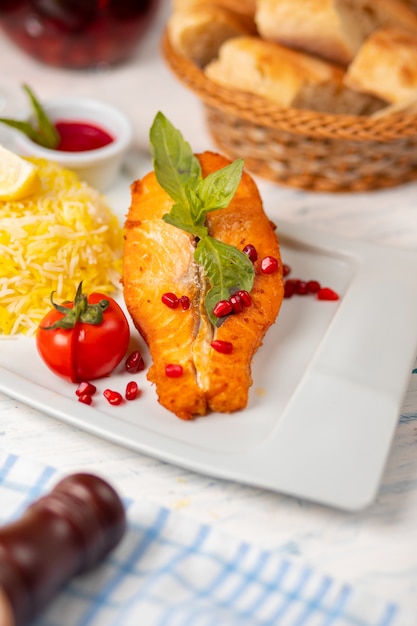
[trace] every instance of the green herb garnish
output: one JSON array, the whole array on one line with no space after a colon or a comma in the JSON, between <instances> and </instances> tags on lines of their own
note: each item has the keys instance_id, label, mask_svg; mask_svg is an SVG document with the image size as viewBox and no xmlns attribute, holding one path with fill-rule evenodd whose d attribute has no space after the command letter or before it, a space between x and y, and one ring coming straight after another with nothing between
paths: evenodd
<instances>
[{"instance_id":1,"label":"green herb garnish","mask_svg":"<svg viewBox=\"0 0 417 626\"><path fill-rule=\"evenodd\" d=\"M53 124L49 119L45 111L33 92L25 83L22 87L26 92L30 100L31 104L36 120L36 126L28 121L17 120L8 118L0 118L0 122L24 133L33 141L39 145L48 148L53 149L57 147L60 141L60 137L58 132Z\"/></svg>"},{"instance_id":2,"label":"green herb garnish","mask_svg":"<svg viewBox=\"0 0 417 626\"><path fill-rule=\"evenodd\" d=\"M50 298L51 303L55 310L62 314L64 317L47 327L40 327L44 330L53 330L58 328L65 329L73 329L78 322L93 325L98 325L102 323L104 318L104 312L110 305L109 300L103 299L94 304L89 304L87 295L82 292L82 280L78 286L72 307L60 305L54 302L53 298L55 291L52 292Z\"/></svg>"},{"instance_id":3,"label":"green herb garnish","mask_svg":"<svg viewBox=\"0 0 417 626\"><path fill-rule=\"evenodd\" d=\"M251 291L255 274L253 264L247 256L235 247L217 240L209 235L206 220L207 213L227 207L233 198L241 179L244 163L243 159L239 159L203 179L200 163L187 142L162 113L158 111L150 131L150 147L156 178L163 189L167 192L174 202L170 212L163 216L164 221L195 236L198 241L194 255L195 261L203 266L210 288L205 297L204 304L212 325L218 325L222 322L213 313L213 308L219 300L227 299L237 290Z\"/></svg>"}]
</instances>

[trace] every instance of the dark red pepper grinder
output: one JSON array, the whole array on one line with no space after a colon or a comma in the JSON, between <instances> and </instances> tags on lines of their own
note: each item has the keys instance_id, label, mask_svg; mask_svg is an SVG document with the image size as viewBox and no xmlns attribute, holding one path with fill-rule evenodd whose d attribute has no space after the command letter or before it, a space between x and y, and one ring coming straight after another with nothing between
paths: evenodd
<instances>
[{"instance_id":1,"label":"dark red pepper grinder","mask_svg":"<svg viewBox=\"0 0 417 626\"><path fill-rule=\"evenodd\" d=\"M126 529L126 518L124 506L114 489L102 479L90 474L79 473L67 476L54 487L51 492L30 505L20 519L0 528L0 624L6 626L22 626L34 619L58 591L70 578L95 566L119 543Z\"/></svg>"}]
</instances>

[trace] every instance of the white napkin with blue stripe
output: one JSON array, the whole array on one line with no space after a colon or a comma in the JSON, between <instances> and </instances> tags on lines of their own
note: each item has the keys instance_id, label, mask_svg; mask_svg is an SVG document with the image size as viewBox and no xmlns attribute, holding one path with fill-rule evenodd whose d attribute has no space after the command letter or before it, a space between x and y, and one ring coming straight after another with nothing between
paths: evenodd
<instances>
[{"instance_id":1,"label":"white napkin with blue stripe","mask_svg":"<svg viewBox=\"0 0 417 626\"><path fill-rule=\"evenodd\" d=\"M336 580L300 563L234 539L207 525L201 525L183 514L140 500L125 502L128 519L127 533L119 545L100 566L86 574L73 578L32 626L417 626L417 616L407 614L393 602L364 594L361 590ZM55 469L30 460L0 451L0 523L4 524L20 516L30 502L51 489L62 476Z\"/></svg>"}]
</instances>

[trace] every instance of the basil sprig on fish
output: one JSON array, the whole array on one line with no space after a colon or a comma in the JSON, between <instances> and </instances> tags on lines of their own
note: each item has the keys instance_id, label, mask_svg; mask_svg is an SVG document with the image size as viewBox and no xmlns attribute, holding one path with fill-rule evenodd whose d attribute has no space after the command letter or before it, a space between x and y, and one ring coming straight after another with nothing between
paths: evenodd
<instances>
[{"instance_id":1,"label":"basil sprig on fish","mask_svg":"<svg viewBox=\"0 0 417 626\"><path fill-rule=\"evenodd\" d=\"M213 313L214 306L221 300L226 300L237 290L251 291L255 274L253 264L247 256L235 247L220 241L210 236L206 223L206 216L208 212L225 208L229 205L241 180L244 163L241 158L223 168L203 178L199 161L181 134L162 113L158 111L150 131L150 146L155 174L158 182L174 202L170 212L163 216L164 221L195 236L198 241L194 254L195 261L203 267L210 286L203 302L212 325L219 325L219 320Z\"/></svg>"}]
</instances>

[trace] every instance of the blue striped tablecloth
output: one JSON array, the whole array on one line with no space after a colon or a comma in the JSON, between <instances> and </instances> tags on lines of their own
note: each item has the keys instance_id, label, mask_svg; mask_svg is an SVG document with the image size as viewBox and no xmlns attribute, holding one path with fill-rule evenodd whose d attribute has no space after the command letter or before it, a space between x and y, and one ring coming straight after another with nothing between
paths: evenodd
<instances>
[{"instance_id":1,"label":"blue striped tablecloth","mask_svg":"<svg viewBox=\"0 0 417 626\"><path fill-rule=\"evenodd\" d=\"M207 525L202 525L182 514L142 500L139 493L137 501L125 501L128 518L128 530L122 542L101 565L88 573L73 579L60 593L33 626L294 626L417 626L417 616L407 614L388 599L365 595L361 590L290 559L236 540ZM4 524L20 516L29 503L50 489L62 476L56 469L0 450L0 523ZM111 483L111 477L102 477Z\"/></svg>"}]
</instances>

